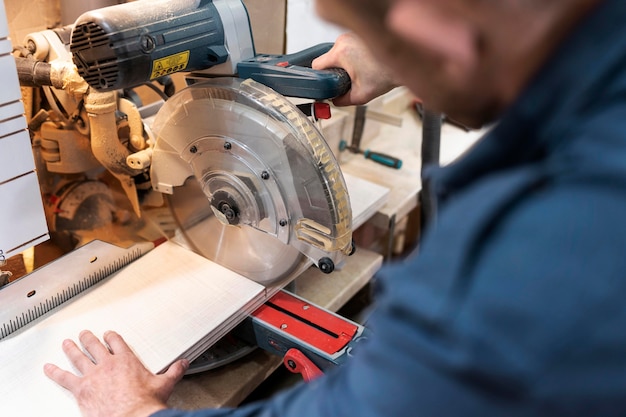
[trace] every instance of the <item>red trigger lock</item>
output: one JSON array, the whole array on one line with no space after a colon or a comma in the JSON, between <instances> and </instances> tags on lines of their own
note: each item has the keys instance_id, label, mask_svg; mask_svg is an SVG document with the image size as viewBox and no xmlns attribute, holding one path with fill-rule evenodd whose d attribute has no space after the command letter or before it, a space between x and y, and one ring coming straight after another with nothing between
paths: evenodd
<instances>
[{"instance_id":1,"label":"red trigger lock","mask_svg":"<svg viewBox=\"0 0 626 417\"><path fill-rule=\"evenodd\" d=\"M302 374L304 381L309 382L324 374L312 361L296 348L291 348L286 353L284 357L283 362L289 371Z\"/></svg>"}]
</instances>

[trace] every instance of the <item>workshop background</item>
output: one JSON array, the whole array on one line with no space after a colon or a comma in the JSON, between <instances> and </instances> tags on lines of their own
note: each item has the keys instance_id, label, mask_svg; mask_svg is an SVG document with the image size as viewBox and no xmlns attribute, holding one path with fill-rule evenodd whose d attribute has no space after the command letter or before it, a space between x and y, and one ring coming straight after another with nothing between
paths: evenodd
<instances>
[{"instance_id":1,"label":"workshop background","mask_svg":"<svg viewBox=\"0 0 626 417\"><path fill-rule=\"evenodd\" d=\"M352 264L328 278L321 276L318 270L307 271L295 284L296 292L310 301L359 321L364 320L363 313L371 301L370 282L382 262L410 255L418 245L421 220L422 116L418 101L405 89L401 87L361 108L332 108L332 119L321 121L318 125L338 160L344 173L365 180L371 189L384 190L381 201L369 215L367 221L352 233L358 249ZM299 380L299 376L292 378L280 367L281 359L257 351L244 361L212 371L210 375L194 375L183 380L171 400L171 405L186 408L235 405L268 395ZM342 32L341 28L323 22L315 16L313 0L243 0L248 10L257 53L279 54L292 53L323 42L332 42ZM119 3L111 0L96 1L92 0L3 0L12 44L19 44L28 34L70 24L84 11ZM436 159L443 164L453 160L484 133L472 132L452 124L444 124L441 128L441 152L437 143ZM345 151L341 144L353 136L358 116L364 125L358 139L362 147L402 157L402 167L392 168L368 160L361 154ZM26 259L22 255L3 269L10 269L15 279L59 256L49 244L43 244L35 261ZM27 121L33 116L27 92L23 91ZM184 74L175 74L178 87L184 85Z\"/></svg>"}]
</instances>

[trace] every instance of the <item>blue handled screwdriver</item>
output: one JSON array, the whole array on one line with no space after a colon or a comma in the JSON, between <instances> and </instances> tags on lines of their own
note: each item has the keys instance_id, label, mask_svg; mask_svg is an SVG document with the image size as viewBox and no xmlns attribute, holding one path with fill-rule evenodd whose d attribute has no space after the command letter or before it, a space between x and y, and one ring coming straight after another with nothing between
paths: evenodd
<instances>
[{"instance_id":1,"label":"blue handled screwdriver","mask_svg":"<svg viewBox=\"0 0 626 417\"><path fill-rule=\"evenodd\" d=\"M354 125L352 135L352 142L349 146L345 140L341 140L339 144L339 150L341 151L348 150L354 153L358 153L363 154L366 159L369 159L385 166L397 169L400 169L402 165L402 161L399 159L383 153L367 150L364 151L360 149L360 144L364 128L366 118L367 106L365 105L355 106Z\"/></svg>"},{"instance_id":2,"label":"blue handled screwdriver","mask_svg":"<svg viewBox=\"0 0 626 417\"><path fill-rule=\"evenodd\" d=\"M402 160L392 156L382 153L374 151L369 150L362 150L346 144L348 143L344 140L341 140L339 146L339 151L348 150L352 152L363 154L365 158L386 166L391 168L400 169L402 166Z\"/></svg>"}]
</instances>

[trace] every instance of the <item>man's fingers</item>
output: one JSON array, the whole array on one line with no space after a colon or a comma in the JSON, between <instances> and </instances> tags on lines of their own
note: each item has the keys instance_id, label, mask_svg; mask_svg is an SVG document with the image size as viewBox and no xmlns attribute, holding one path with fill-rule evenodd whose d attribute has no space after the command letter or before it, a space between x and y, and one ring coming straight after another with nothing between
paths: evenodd
<instances>
[{"instance_id":1,"label":"man's fingers","mask_svg":"<svg viewBox=\"0 0 626 417\"><path fill-rule=\"evenodd\" d=\"M312 61L311 65L313 69L326 69L330 67L333 67L334 60L330 57L329 53L324 54L318 57Z\"/></svg>"},{"instance_id":2,"label":"man's fingers","mask_svg":"<svg viewBox=\"0 0 626 417\"><path fill-rule=\"evenodd\" d=\"M70 372L61 369L55 365L51 364L44 364L44 374L49 378L64 388L70 390L68 391L73 392L74 388L80 383L80 378Z\"/></svg>"},{"instance_id":3,"label":"man's fingers","mask_svg":"<svg viewBox=\"0 0 626 417\"><path fill-rule=\"evenodd\" d=\"M353 98L352 97L352 93L351 95L352 89L345 94L336 98L332 99L333 104L338 107L354 105L357 104ZM363 103L357 103L360 104L365 104Z\"/></svg>"},{"instance_id":4,"label":"man's fingers","mask_svg":"<svg viewBox=\"0 0 626 417\"><path fill-rule=\"evenodd\" d=\"M180 381L189 367L189 361L185 359L181 359L171 364L169 367L162 375L166 377L171 381L172 385Z\"/></svg>"},{"instance_id":5,"label":"man's fingers","mask_svg":"<svg viewBox=\"0 0 626 417\"><path fill-rule=\"evenodd\" d=\"M90 331L85 330L80 333L79 338L82 345L85 349L92 357L96 363L101 363L110 353L107 347Z\"/></svg>"},{"instance_id":6,"label":"man's fingers","mask_svg":"<svg viewBox=\"0 0 626 417\"><path fill-rule=\"evenodd\" d=\"M63 351L70 361L80 372L84 374L90 367L94 365L92 359L87 356L72 340L67 339L63 341L62 346Z\"/></svg>"},{"instance_id":7,"label":"man's fingers","mask_svg":"<svg viewBox=\"0 0 626 417\"><path fill-rule=\"evenodd\" d=\"M126 353L133 352L128 345L124 340L118 333L112 331L108 331L104 334L103 338L109 347L111 352L114 354Z\"/></svg>"},{"instance_id":8,"label":"man's fingers","mask_svg":"<svg viewBox=\"0 0 626 417\"><path fill-rule=\"evenodd\" d=\"M328 53L324 54L312 61L312 68L317 69L323 69L339 67L342 68L344 67L337 58L336 54L333 53L333 48ZM345 106L353 104L351 100L350 94L351 90L349 92L343 95L344 96L337 97L332 100L334 105L341 106Z\"/></svg>"}]
</instances>

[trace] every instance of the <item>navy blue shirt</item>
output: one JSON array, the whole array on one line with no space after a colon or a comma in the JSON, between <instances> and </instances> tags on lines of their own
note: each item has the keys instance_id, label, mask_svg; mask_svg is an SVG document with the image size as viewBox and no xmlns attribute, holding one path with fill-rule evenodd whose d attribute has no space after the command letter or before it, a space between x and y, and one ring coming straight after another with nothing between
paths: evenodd
<instances>
[{"instance_id":1,"label":"navy blue shirt","mask_svg":"<svg viewBox=\"0 0 626 417\"><path fill-rule=\"evenodd\" d=\"M159 417L208 416L264 417L513 416L626 416L626 1L607 0L594 10L563 43L487 137L480 141L463 159L431 174L441 202L437 225L429 230L417 256L403 263L384 268L377 280L381 289L369 326L375 335L348 364L311 383L299 385L269 400L232 410L164 411L154 414Z\"/></svg>"}]
</instances>

